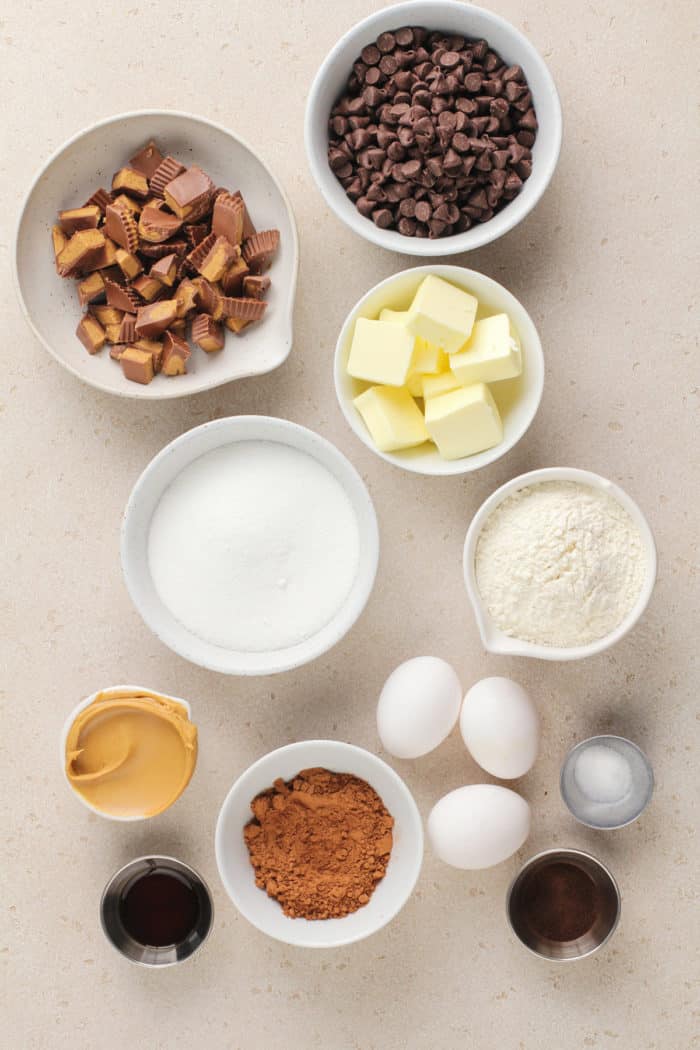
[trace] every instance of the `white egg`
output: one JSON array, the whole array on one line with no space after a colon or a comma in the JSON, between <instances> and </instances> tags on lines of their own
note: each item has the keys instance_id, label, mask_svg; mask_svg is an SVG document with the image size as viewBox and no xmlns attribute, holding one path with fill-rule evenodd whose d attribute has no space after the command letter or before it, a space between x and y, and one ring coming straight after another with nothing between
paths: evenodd
<instances>
[{"instance_id":1,"label":"white egg","mask_svg":"<svg viewBox=\"0 0 700 1050\"><path fill-rule=\"evenodd\" d=\"M503 677L489 677L478 682L466 693L460 717L460 728L465 745L477 763L491 775L504 779L513 779L524 775L533 765L538 753L540 734L538 712L528 694L518 683Z\"/></svg>"},{"instance_id":2,"label":"white egg","mask_svg":"<svg viewBox=\"0 0 700 1050\"><path fill-rule=\"evenodd\" d=\"M530 828L530 807L523 798L508 788L487 784L460 787L441 798L432 809L427 822L428 837L437 856L446 863L461 869L482 869L501 863L518 850L527 839Z\"/></svg>"},{"instance_id":3,"label":"white egg","mask_svg":"<svg viewBox=\"0 0 700 1050\"><path fill-rule=\"evenodd\" d=\"M439 658L424 656L408 660L394 670L383 687L377 706L377 729L384 748L395 757L409 759L425 755L439 745L449 734L457 721L462 697L461 684L455 671L447 662Z\"/></svg>"}]
</instances>

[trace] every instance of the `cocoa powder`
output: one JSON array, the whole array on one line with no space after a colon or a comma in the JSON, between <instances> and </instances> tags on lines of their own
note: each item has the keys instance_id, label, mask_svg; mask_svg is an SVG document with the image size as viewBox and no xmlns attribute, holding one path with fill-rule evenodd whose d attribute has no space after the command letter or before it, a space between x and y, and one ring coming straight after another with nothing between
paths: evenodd
<instances>
[{"instance_id":1,"label":"cocoa powder","mask_svg":"<svg viewBox=\"0 0 700 1050\"><path fill-rule=\"evenodd\" d=\"M379 796L368 783L350 774L332 772L322 768L310 768L299 772L290 782L277 779L272 787L251 801L253 819L243 831L255 874L256 884L279 902L286 916L310 919L338 918L355 911L367 903L377 884L385 875L393 843L393 820Z\"/></svg>"}]
</instances>

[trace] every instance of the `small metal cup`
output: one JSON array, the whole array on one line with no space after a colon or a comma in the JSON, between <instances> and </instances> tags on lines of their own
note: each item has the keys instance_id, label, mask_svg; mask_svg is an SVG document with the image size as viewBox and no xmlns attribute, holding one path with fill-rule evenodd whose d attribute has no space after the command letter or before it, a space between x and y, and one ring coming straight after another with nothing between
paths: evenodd
<instances>
[{"instance_id":1,"label":"small metal cup","mask_svg":"<svg viewBox=\"0 0 700 1050\"><path fill-rule=\"evenodd\" d=\"M599 950L611 937L618 923L621 911L621 896L615 880L610 871L598 860L585 852L574 849L551 849L537 854L527 862L513 880L507 893L506 906L507 917L512 930L524 946L538 957L551 961L571 961L584 958ZM565 862L579 867L593 880L599 895L599 911L592 928L574 941L556 941L541 937L524 921L520 897L525 877L533 872L554 862Z\"/></svg>"},{"instance_id":2,"label":"small metal cup","mask_svg":"<svg viewBox=\"0 0 700 1050\"><path fill-rule=\"evenodd\" d=\"M172 857L156 855L137 858L118 870L109 881L102 895L100 906L101 925L108 940L127 960L149 967L161 967L173 965L190 957L206 940L213 922L213 904L211 894L204 880L194 869ZM122 923L119 905L129 884L156 871L167 873L172 872L184 878L196 894L199 902L199 917L195 927L184 941L176 945L161 947L146 946L133 939Z\"/></svg>"},{"instance_id":3,"label":"small metal cup","mask_svg":"<svg viewBox=\"0 0 700 1050\"><path fill-rule=\"evenodd\" d=\"M650 761L638 745L624 737L611 734L601 734L582 740L570 749L563 763L560 776L560 793L565 804L576 820L588 827L598 830L616 830L631 824L642 814L651 800L654 789L654 775ZM610 747L627 760L631 771L632 785L630 792L625 798L613 803L598 803L588 800L576 783L574 773L576 762L580 754L596 744Z\"/></svg>"}]
</instances>

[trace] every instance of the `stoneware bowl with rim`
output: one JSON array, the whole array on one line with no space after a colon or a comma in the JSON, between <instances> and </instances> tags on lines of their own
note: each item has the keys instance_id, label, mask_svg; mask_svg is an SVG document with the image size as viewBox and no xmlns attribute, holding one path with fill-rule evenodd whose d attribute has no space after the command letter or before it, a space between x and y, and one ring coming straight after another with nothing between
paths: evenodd
<instances>
[{"instance_id":1,"label":"stoneware bowl with rim","mask_svg":"<svg viewBox=\"0 0 700 1050\"><path fill-rule=\"evenodd\" d=\"M358 438L373 452L391 464L414 473L433 476L462 475L488 466L508 453L526 433L538 410L544 387L544 358L537 329L523 305L501 284L479 272L455 265L436 264L411 268L392 275L371 288L354 306L345 319L337 342L334 361L334 373L336 396L346 420ZM522 350L523 371L517 378L488 384L503 417L504 439L496 447L456 460L443 460L433 443L426 443L415 448L386 453L377 449L353 401L369 384L347 375L347 364L356 320L361 317L376 318L383 307L398 310L407 309L420 284L428 274L435 275L473 294L479 301L477 319L500 312L508 314L519 336Z\"/></svg>"},{"instance_id":2,"label":"stoneware bowl with rim","mask_svg":"<svg viewBox=\"0 0 700 1050\"><path fill-rule=\"evenodd\" d=\"M310 740L290 744L268 753L250 766L234 783L223 802L216 827L215 846L218 869L224 888L242 915L262 932L275 939L298 947L333 948L364 939L379 930L394 918L411 895L421 868L423 853L423 830L418 808L406 784L390 766L371 752L346 742L327 740ZM242 831L252 818L250 803L257 795L271 787L278 777L289 782L300 770L320 766L335 772L349 773L366 781L378 793L394 820L392 851L385 876L378 884L368 903L355 912L341 918L314 920L287 917L278 902L257 887Z\"/></svg>"},{"instance_id":3,"label":"stoneware bowl with rim","mask_svg":"<svg viewBox=\"0 0 700 1050\"><path fill-rule=\"evenodd\" d=\"M221 673L239 675L266 675L285 671L308 663L335 645L351 628L363 610L373 587L379 557L379 536L376 516L370 496L359 474L342 453L326 439L304 427L283 419L263 416L238 416L214 420L194 428L177 437L154 457L135 484L125 509L121 537L121 562L127 590L145 623L162 642L179 655L195 664ZM254 652L229 650L205 641L178 622L160 600L150 574L148 560L148 537L152 516L164 492L183 469L207 452L234 442L269 441L297 449L315 459L331 473L342 486L354 509L358 524L360 548L358 570L352 589L332 619L314 635L290 647L270 651Z\"/></svg>"},{"instance_id":4,"label":"stoneware bowl with rim","mask_svg":"<svg viewBox=\"0 0 700 1050\"><path fill-rule=\"evenodd\" d=\"M185 708L188 718L192 721L191 706L187 700L161 693L148 687L128 685L116 685L96 691L77 704L65 721L60 738L60 752L59 756L63 776L73 795L88 809L104 819L119 822L134 822L152 819L151 815L137 816L124 816L109 814L92 805L77 791L73 788L66 770L66 743L71 727L79 714L95 700L98 695L109 697L127 696L136 694L145 695L155 694L169 700L176 702ZM189 785L189 781L183 791L170 805L175 805ZM197 771L195 766L192 776Z\"/></svg>"},{"instance_id":5,"label":"stoneware bowl with rim","mask_svg":"<svg viewBox=\"0 0 700 1050\"><path fill-rule=\"evenodd\" d=\"M453 255L477 248L496 240L523 220L539 201L550 181L558 161L562 136L561 106L553 79L543 59L525 35L500 16L485 9L455 0L411 0L375 11L345 33L327 55L317 73L308 96L305 117L305 140L307 159L313 176L327 204L339 219L358 235L383 248L410 255L436 257ZM486 223L476 225L466 232L435 239L407 237L394 230L381 229L360 214L329 167L327 156L329 115L333 105L344 88L353 65L366 45L374 42L380 33L396 29L405 25L418 25L475 39L484 38L509 65L517 64L522 67L531 90L539 127L533 150L533 170L517 197Z\"/></svg>"},{"instance_id":6,"label":"stoneware bowl with rim","mask_svg":"<svg viewBox=\"0 0 700 1050\"><path fill-rule=\"evenodd\" d=\"M13 253L14 278L21 309L35 336L58 362L83 381L103 391L125 397L152 400L171 398L205 391L236 379L269 372L284 363L292 347L292 321L298 265L298 239L291 206L279 182L251 146L226 128L204 118L181 112L142 110L112 116L76 134L49 157L30 186L20 212ZM194 346L186 375L172 377L157 375L148 386L126 380L118 363L110 358L107 346L97 355L90 355L74 334L82 313L74 280L61 278L55 270L50 231L59 210L82 205L100 185L109 189L113 173L150 139L186 165L196 163L204 169L218 186L241 190L258 229L277 228L280 232L280 248L269 272L272 280L265 317L239 336L227 331L224 350L209 354Z\"/></svg>"},{"instance_id":7,"label":"stoneware bowl with rim","mask_svg":"<svg viewBox=\"0 0 700 1050\"><path fill-rule=\"evenodd\" d=\"M624 637L635 625L647 607L655 584L657 562L656 549L653 536L647 521L639 507L620 486L595 473L574 468L554 467L536 470L516 477L504 484L485 500L473 518L466 535L463 557L463 567L465 583L482 641L487 651L504 655L532 657L552 661L571 661L591 656L609 649ZM627 512L639 531L646 557L647 571L644 583L636 602L618 626L607 635L588 644L574 647L557 647L540 645L506 635L493 623L483 602L476 582L475 559L479 536L487 519L500 503L514 493L528 486L551 481L571 481L603 491L615 499Z\"/></svg>"}]
</instances>

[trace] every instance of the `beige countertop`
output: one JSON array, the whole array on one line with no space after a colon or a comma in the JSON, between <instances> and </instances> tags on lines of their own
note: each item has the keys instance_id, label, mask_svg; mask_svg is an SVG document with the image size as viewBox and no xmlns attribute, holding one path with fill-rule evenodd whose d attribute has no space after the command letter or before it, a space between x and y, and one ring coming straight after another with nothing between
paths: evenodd
<instances>
[{"instance_id":1,"label":"beige countertop","mask_svg":"<svg viewBox=\"0 0 700 1050\"><path fill-rule=\"evenodd\" d=\"M4 1008L2 1044L10 1050L100 1049L316 1050L537 1050L563 1047L620 1050L685 1050L698 1045L697 416L699 376L693 303L698 274L692 186L699 162L693 95L696 47L692 0L655 4L488 3L524 30L546 57L561 93L565 122L564 148L554 181L534 214L501 241L460 260L502 281L530 309L543 339L547 373L542 409L524 441L495 466L467 478L421 479L389 467L360 444L344 422L334 399L330 358L345 312L370 285L414 260L390 255L357 239L326 209L307 172L302 143L303 104L312 75L341 30L380 4L367 0L169 3L135 0L133 6L26 0L0 11L0 82L5 103L0 144L0 259L3 360L0 399L2 438L2 793L5 809L1 953ZM63 371L28 333L15 299L10 273L13 224L25 186L48 154L74 132L111 113L138 107L179 107L218 120L254 142L289 191L301 235L301 268L293 354L278 372L181 401L144 404L102 396ZM214 862L213 833L218 807L233 779L257 756L286 742L316 736L338 737L378 750L373 711L384 676L403 659L426 651L453 661L466 687L486 674L511 674L530 690L543 715L542 757L518 787L533 806L532 837L518 856L490 871L459 873L427 854L417 890L399 917L378 935L350 948L317 953L291 949L265 938L240 917L221 889ZM379 514L383 546L376 588L362 619L338 647L307 668L268 679L238 680L203 671L173 656L145 628L124 590L118 556L119 519L135 477L165 442L210 418L249 412L277 414L316 428L345 451L366 478ZM647 615L616 649L585 662L557 665L484 655L464 592L459 561L466 527L482 498L517 472L550 464L586 467L619 481L642 506L659 541L659 579ZM77 700L101 686L131 680L189 698L200 727L201 757L191 788L170 813L144 825L114 825L85 812L59 775L58 738L64 719ZM621 926L607 949L590 960L557 969L526 955L506 928L503 900L508 883L522 859L552 844L588 848L613 868L624 897ZM207 947L188 965L160 973L133 968L112 951L98 927L98 895L111 872L136 854L169 850L199 868L214 888L217 922ZM608 836L576 826L558 797L559 763L571 743L598 730L626 733L648 750L658 779L654 803L638 823ZM422 761L392 763L413 790L423 816L444 791L483 778L456 734Z\"/></svg>"}]
</instances>

